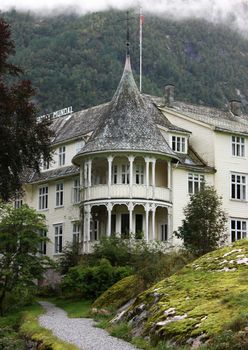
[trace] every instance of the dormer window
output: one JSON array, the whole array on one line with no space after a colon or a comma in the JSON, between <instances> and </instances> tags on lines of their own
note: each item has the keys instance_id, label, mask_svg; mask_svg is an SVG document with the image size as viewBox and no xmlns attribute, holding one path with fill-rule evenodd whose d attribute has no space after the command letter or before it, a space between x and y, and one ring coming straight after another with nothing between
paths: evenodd
<instances>
[{"instance_id":1,"label":"dormer window","mask_svg":"<svg viewBox=\"0 0 248 350\"><path fill-rule=\"evenodd\" d=\"M171 141L172 150L176 152L183 153L187 153L187 140L185 136L177 136L173 135Z\"/></svg>"}]
</instances>

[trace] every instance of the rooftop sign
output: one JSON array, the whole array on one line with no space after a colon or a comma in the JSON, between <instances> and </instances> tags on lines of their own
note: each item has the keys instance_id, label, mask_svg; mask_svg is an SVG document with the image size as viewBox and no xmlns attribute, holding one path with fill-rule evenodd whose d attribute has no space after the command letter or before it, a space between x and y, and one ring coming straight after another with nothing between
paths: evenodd
<instances>
[{"instance_id":1,"label":"rooftop sign","mask_svg":"<svg viewBox=\"0 0 248 350\"><path fill-rule=\"evenodd\" d=\"M73 113L72 108L72 106L66 108L59 110L58 110L54 112L40 116L37 119L39 122L43 120L44 119L48 119L50 120L55 119L59 117L67 115Z\"/></svg>"}]
</instances>

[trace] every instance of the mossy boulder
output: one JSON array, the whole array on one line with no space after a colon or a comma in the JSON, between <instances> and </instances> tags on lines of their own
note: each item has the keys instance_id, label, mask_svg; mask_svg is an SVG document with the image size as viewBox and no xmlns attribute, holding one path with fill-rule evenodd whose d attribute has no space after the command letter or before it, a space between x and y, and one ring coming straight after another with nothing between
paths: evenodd
<instances>
[{"instance_id":1,"label":"mossy boulder","mask_svg":"<svg viewBox=\"0 0 248 350\"><path fill-rule=\"evenodd\" d=\"M139 295L137 299L126 314L126 318L133 327L133 333L149 337L156 340L169 340L181 344L195 345L200 342L204 342L212 338L225 329L227 325L235 321L241 315L248 314L248 240L240 241L232 245L215 251L205 255L188 265L172 276L166 279L161 281L145 292Z\"/></svg>"},{"instance_id":2,"label":"mossy boulder","mask_svg":"<svg viewBox=\"0 0 248 350\"><path fill-rule=\"evenodd\" d=\"M137 294L143 290L143 284L140 278L134 274L130 276L126 277L116 283L112 286L96 299L92 306L94 308L106 308L117 309L126 303L130 300L137 296Z\"/></svg>"}]
</instances>

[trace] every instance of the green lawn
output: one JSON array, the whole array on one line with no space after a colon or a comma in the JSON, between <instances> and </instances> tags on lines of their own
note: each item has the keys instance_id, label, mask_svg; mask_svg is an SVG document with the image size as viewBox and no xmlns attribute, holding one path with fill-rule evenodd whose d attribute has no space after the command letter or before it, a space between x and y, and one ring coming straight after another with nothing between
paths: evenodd
<instances>
[{"instance_id":1,"label":"green lawn","mask_svg":"<svg viewBox=\"0 0 248 350\"><path fill-rule=\"evenodd\" d=\"M69 299L57 298L53 298L45 299L66 311L68 313L68 317L73 318L85 318L89 317L91 306L92 301L80 299Z\"/></svg>"}]
</instances>

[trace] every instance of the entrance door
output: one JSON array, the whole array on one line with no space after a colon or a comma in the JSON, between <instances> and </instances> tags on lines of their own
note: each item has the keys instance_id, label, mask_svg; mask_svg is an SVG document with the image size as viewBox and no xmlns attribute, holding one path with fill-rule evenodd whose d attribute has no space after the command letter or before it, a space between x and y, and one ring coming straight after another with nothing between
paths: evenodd
<instances>
[{"instance_id":1,"label":"entrance door","mask_svg":"<svg viewBox=\"0 0 248 350\"><path fill-rule=\"evenodd\" d=\"M124 238L128 238L129 236L129 214L121 214L121 237Z\"/></svg>"},{"instance_id":2,"label":"entrance door","mask_svg":"<svg viewBox=\"0 0 248 350\"><path fill-rule=\"evenodd\" d=\"M143 226L143 215L141 214L136 214L135 221L135 237L136 239L140 239L142 238Z\"/></svg>"}]
</instances>

